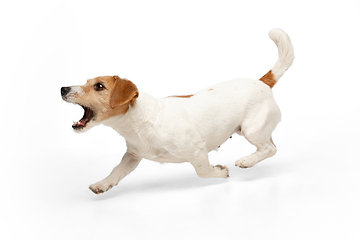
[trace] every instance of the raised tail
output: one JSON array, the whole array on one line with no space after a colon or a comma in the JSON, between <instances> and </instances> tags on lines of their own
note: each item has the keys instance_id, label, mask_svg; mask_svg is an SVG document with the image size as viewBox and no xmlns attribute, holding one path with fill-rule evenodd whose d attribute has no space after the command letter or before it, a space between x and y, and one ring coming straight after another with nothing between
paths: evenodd
<instances>
[{"instance_id":1,"label":"raised tail","mask_svg":"<svg viewBox=\"0 0 360 240\"><path fill-rule=\"evenodd\" d=\"M292 64L294 59L294 51L289 37L283 30L276 28L269 31L269 37L274 41L278 48L279 57L277 61L271 70L263 76L263 77L259 79L272 88L285 72Z\"/></svg>"}]
</instances>

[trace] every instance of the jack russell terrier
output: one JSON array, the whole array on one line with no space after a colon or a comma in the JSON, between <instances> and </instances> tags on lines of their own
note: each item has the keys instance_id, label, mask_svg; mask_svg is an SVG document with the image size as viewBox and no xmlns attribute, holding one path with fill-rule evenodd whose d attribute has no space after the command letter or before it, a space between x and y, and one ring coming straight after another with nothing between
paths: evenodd
<instances>
[{"instance_id":1,"label":"jack russell terrier","mask_svg":"<svg viewBox=\"0 0 360 240\"><path fill-rule=\"evenodd\" d=\"M228 167L219 165L215 166L210 165L208 159L208 152L216 149L235 133L242 135L252 144L257 147L257 151L236 161L234 165L244 168L252 167L259 162L274 155L276 151L271 135L281 118L280 110L273 97L271 89L285 72L292 64L294 57L293 47L287 34L280 29L272 29L269 33L270 38L274 41L278 48L279 57L273 68L260 79L237 79L224 82L204 89L192 95L172 96L160 99L155 98L144 92L138 90L134 82L115 76L103 76L88 80L86 84L82 86L61 87L61 94L64 101L80 105L84 110L84 116L71 127L77 132L84 132L97 125L101 124L111 127L126 139L127 150L121 161L105 179L88 187L96 194L102 193L117 185L119 181L135 169L143 158L163 163L167 162L176 163L188 162L192 164L198 176L206 178L214 177L221 178L229 178L229 172Z\"/></svg>"}]
</instances>

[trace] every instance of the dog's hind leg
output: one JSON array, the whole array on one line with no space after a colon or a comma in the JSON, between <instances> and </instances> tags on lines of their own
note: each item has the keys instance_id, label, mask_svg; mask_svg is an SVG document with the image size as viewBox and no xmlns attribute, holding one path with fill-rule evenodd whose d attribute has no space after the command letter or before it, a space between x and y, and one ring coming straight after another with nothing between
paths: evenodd
<instances>
[{"instance_id":1,"label":"dog's hind leg","mask_svg":"<svg viewBox=\"0 0 360 240\"><path fill-rule=\"evenodd\" d=\"M235 165L244 168L252 167L253 166L259 162L267 158L275 155L277 150L275 146L272 142L271 137L266 139L258 140L262 138L257 138L247 137L244 135L248 140L251 143L257 147L257 151L254 153L248 156L246 156L237 161L236 161Z\"/></svg>"},{"instance_id":2,"label":"dog's hind leg","mask_svg":"<svg viewBox=\"0 0 360 240\"><path fill-rule=\"evenodd\" d=\"M257 111L256 117L249 119L249 121L245 122L241 129L238 133L246 138L249 142L257 147L257 151L249 156L246 156L236 161L235 165L244 168L252 167L259 162L263 160L276 154L276 147L273 142L271 136L272 132L275 128L277 124L280 120L280 111L276 108L272 108L272 111ZM266 110L270 108L265 108Z\"/></svg>"},{"instance_id":3,"label":"dog's hind leg","mask_svg":"<svg viewBox=\"0 0 360 240\"><path fill-rule=\"evenodd\" d=\"M121 161L120 164L115 167L108 177L94 184L90 185L90 190L91 190L96 194L102 193L105 192L118 184L120 180L127 176L130 173L137 167L142 158L134 154L127 152L126 152Z\"/></svg>"}]
</instances>

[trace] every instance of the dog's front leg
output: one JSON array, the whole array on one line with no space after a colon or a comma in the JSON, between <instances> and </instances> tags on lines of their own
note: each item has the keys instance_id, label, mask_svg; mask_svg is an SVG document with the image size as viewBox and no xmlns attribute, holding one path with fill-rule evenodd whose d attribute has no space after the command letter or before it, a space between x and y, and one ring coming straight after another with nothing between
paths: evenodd
<instances>
[{"instance_id":1,"label":"dog's front leg","mask_svg":"<svg viewBox=\"0 0 360 240\"><path fill-rule=\"evenodd\" d=\"M193 166L195 168L196 172L200 177L205 178L228 178L229 176L229 171L227 167L225 166L218 165L214 166L209 163L208 156L207 152L203 151L200 155L190 161L190 162Z\"/></svg>"},{"instance_id":2,"label":"dog's front leg","mask_svg":"<svg viewBox=\"0 0 360 240\"><path fill-rule=\"evenodd\" d=\"M126 152L121 161L120 164L115 167L108 177L96 183L91 185L89 188L96 194L102 193L105 192L118 184L121 179L122 179L134 170L138 165L142 158L132 153Z\"/></svg>"}]
</instances>

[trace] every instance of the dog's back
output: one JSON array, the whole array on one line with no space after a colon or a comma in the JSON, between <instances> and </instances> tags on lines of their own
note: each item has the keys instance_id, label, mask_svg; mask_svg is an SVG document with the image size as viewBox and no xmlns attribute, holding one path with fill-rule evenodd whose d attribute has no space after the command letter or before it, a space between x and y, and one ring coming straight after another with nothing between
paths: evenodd
<instances>
[{"instance_id":1,"label":"dog's back","mask_svg":"<svg viewBox=\"0 0 360 240\"><path fill-rule=\"evenodd\" d=\"M274 41L278 48L279 53L279 57L273 68L259 80L257 79L236 79L223 82L207 88L195 94L163 99L164 103L172 105L167 109L173 109L175 105L179 109L184 108L181 114L169 114L165 113L165 115L177 119L168 119L167 122L177 122L184 117L183 121L191 122L198 130L201 136L206 143L208 151L214 150L225 141L234 133L251 132L258 131L258 128L265 128L269 131L274 129L280 120L281 116L280 110L273 97L271 89L279 79L291 65L294 59L294 51L290 40L287 34L281 29L272 29L269 33L270 38Z\"/></svg>"}]
</instances>

